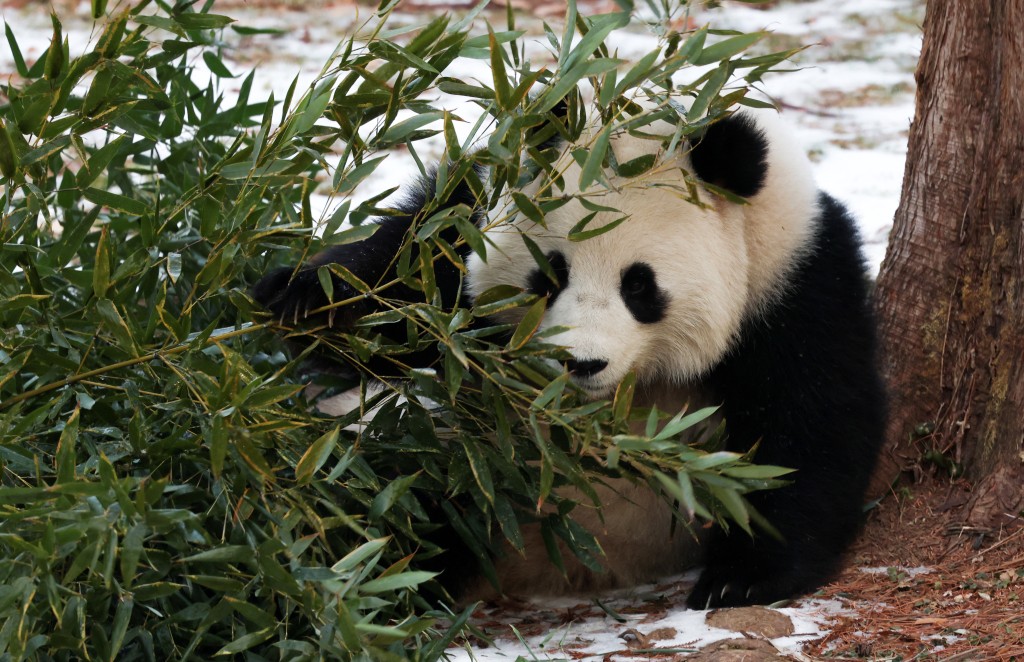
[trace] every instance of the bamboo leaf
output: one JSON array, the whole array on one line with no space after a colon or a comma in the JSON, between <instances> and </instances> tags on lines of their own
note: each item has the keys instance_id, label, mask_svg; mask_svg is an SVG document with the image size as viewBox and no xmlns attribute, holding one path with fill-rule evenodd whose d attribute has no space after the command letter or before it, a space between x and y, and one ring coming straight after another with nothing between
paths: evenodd
<instances>
[{"instance_id":1,"label":"bamboo leaf","mask_svg":"<svg viewBox=\"0 0 1024 662\"><path fill-rule=\"evenodd\" d=\"M75 479L76 471L76 446L79 436L80 408L76 408L64 426L58 442L55 459L56 483L69 483Z\"/></svg>"},{"instance_id":2,"label":"bamboo leaf","mask_svg":"<svg viewBox=\"0 0 1024 662\"><path fill-rule=\"evenodd\" d=\"M120 348L134 356L138 356L138 347L131 330L118 310L116 305L110 299L99 299L96 303L96 310L103 322L105 327L113 336L117 344Z\"/></svg>"},{"instance_id":3,"label":"bamboo leaf","mask_svg":"<svg viewBox=\"0 0 1024 662\"><path fill-rule=\"evenodd\" d=\"M196 563L200 562L207 563L228 563L251 562L256 558L253 549L246 545L224 545L182 558L182 562Z\"/></svg>"},{"instance_id":4,"label":"bamboo leaf","mask_svg":"<svg viewBox=\"0 0 1024 662\"><path fill-rule=\"evenodd\" d=\"M499 108L508 110L511 106L511 102L512 92L510 87L505 69L504 58L504 52L501 46L495 37L494 33L489 29L488 33L489 39L490 58L492 77L496 100Z\"/></svg>"},{"instance_id":5,"label":"bamboo leaf","mask_svg":"<svg viewBox=\"0 0 1024 662\"><path fill-rule=\"evenodd\" d=\"M636 376L634 372L629 372L617 386L613 402L613 419L624 424L629 416L631 409L636 387Z\"/></svg>"},{"instance_id":6,"label":"bamboo leaf","mask_svg":"<svg viewBox=\"0 0 1024 662\"><path fill-rule=\"evenodd\" d=\"M117 659L118 655L124 642L134 608L134 599L130 598L126 598L118 601L112 625L112 634L110 640L110 659Z\"/></svg>"},{"instance_id":7,"label":"bamboo leaf","mask_svg":"<svg viewBox=\"0 0 1024 662\"><path fill-rule=\"evenodd\" d=\"M219 57L214 53L206 50L203 54L204 61L214 75L221 78L233 78L234 76Z\"/></svg>"},{"instance_id":8,"label":"bamboo leaf","mask_svg":"<svg viewBox=\"0 0 1024 662\"><path fill-rule=\"evenodd\" d=\"M227 655L233 655L247 650L267 640L275 634L276 627L270 627L238 637L223 647L213 655L216 657Z\"/></svg>"},{"instance_id":9,"label":"bamboo leaf","mask_svg":"<svg viewBox=\"0 0 1024 662\"><path fill-rule=\"evenodd\" d=\"M708 486L711 493L725 508L731 518L748 534L752 534L750 527L750 518L744 501L737 491L713 485Z\"/></svg>"},{"instance_id":10,"label":"bamboo leaf","mask_svg":"<svg viewBox=\"0 0 1024 662\"><path fill-rule=\"evenodd\" d=\"M509 349L520 349L532 337L539 327L546 310L547 298L542 298L534 303L529 309L520 322L508 343Z\"/></svg>"},{"instance_id":11,"label":"bamboo leaf","mask_svg":"<svg viewBox=\"0 0 1024 662\"><path fill-rule=\"evenodd\" d=\"M0 117L0 175L6 178L14 178L20 160L15 149L13 141L5 122Z\"/></svg>"},{"instance_id":12,"label":"bamboo leaf","mask_svg":"<svg viewBox=\"0 0 1024 662\"><path fill-rule=\"evenodd\" d=\"M44 160L68 147L71 143L70 136L62 135L47 142L42 145L23 154L20 158L21 165L26 166L31 165Z\"/></svg>"},{"instance_id":13,"label":"bamboo leaf","mask_svg":"<svg viewBox=\"0 0 1024 662\"><path fill-rule=\"evenodd\" d=\"M725 60L745 50L762 39L765 34L760 32L739 35L727 38L703 49L698 57L693 59L693 64L697 66L705 65Z\"/></svg>"},{"instance_id":14,"label":"bamboo leaf","mask_svg":"<svg viewBox=\"0 0 1024 662\"><path fill-rule=\"evenodd\" d=\"M361 593L372 594L390 592L403 589L413 588L435 577L438 573L423 571L410 571L364 582L360 587Z\"/></svg>"},{"instance_id":15,"label":"bamboo leaf","mask_svg":"<svg viewBox=\"0 0 1024 662\"><path fill-rule=\"evenodd\" d=\"M217 15L205 13L183 13L176 15L175 20L181 27L187 30L202 29L219 29L225 27L236 21L235 19L222 15Z\"/></svg>"},{"instance_id":16,"label":"bamboo leaf","mask_svg":"<svg viewBox=\"0 0 1024 662\"><path fill-rule=\"evenodd\" d=\"M630 17L629 12L615 12L594 17L588 31L572 49L564 61L560 63L560 67L571 68L578 62L589 56L602 45L610 33L614 30L625 27L629 23Z\"/></svg>"},{"instance_id":17,"label":"bamboo leaf","mask_svg":"<svg viewBox=\"0 0 1024 662\"><path fill-rule=\"evenodd\" d=\"M728 80L730 69L728 62L722 62L710 75L687 112L686 117L689 122L695 122L703 118L712 101L717 97Z\"/></svg>"},{"instance_id":18,"label":"bamboo leaf","mask_svg":"<svg viewBox=\"0 0 1024 662\"><path fill-rule=\"evenodd\" d=\"M668 422L654 438L654 440L661 440L670 439L675 437L682 432L708 419L718 411L720 407L706 407L691 413L681 412Z\"/></svg>"},{"instance_id":19,"label":"bamboo leaf","mask_svg":"<svg viewBox=\"0 0 1024 662\"><path fill-rule=\"evenodd\" d=\"M110 283L110 268L111 260L109 248L108 232L108 228L103 228L98 241L93 271L93 289L95 296L102 298L105 297Z\"/></svg>"},{"instance_id":20,"label":"bamboo leaf","mask_svg":"<svg viewBox=\"0 0 1024 662\"><path fill-rule=\"evenodd\" d=\"M316 472L324 465L336 446L340 431L337 426L329 432L321 436L310 446L297 463L295 468L296 480L301 484L308 483Z\"/></svg>"},{"instance_id":21,"label":"bamboo leaf","mask_svg":"<svg viewBox=\"0 0 1024 662\"><path fill-rule=\"evenodd\" d=\"M380 554L388 542L389 538L378 538L378 539L367 541L354 549L331 567L332 570L339 573L353 570L357 567L376 555ZM374 566L375 562L369 565Z\"/></svg>"},{"instance_id":22,"label":"bamboo leaf","mask_svg":"<svg viewBox=\"0 0 1024 662\"><path fill-rule=\"evenodd\" d=\"M793 469L768 465L743 465L739 466L728 466L723 468L722 472L727 475L737 478L754 479L773 479L788 474L793 473Z\"/></svg>"},{"instance_id":23,"label":"bamboo leaf","mask_svg":"<svg viewBox=\"0 0 1024 662\"><path fill-rule=\"evenodd\" d=\"M17 41L9 23L5 22L5 34L9 45L12 58L19 76L25 78L29 78L29 71Z\"/></svg>"},{"instance_id":24,"label":"bamboo leaf","mask_svg":"<svg viewBox=\"0 0 1024 662\"><path fill-rule=\"evenodd\" d=\"M713 452L707 454L687 462L687 469L691 471L697 471L711 469L720 466L724 464L733 463L739 460L740 456L735 453L724 451Z\"/></svg>"},{"instance_id":25,"label":"bamboo leaf","mask_svg":"<svg viewBox=\"0 0 1024 662\"><path fill-rule=\"evenodd\" d=\"M527 218L541 226L545 226L544 214L540 207L535 202L519 191L513 191L512 197L517 207Z\"/></svg>"},{"instance_id":26,"label":"bamboo leaf","mask_svg":"<svg viewBox=\"0 0 1024 662\"><path fill-rule=\"evenodd\" d=\"M90 201L108 208L134 215L139 216L146 214L149 209L146 203L126 196L95 188L90 187L84 191L85 197Z\"/></svg>"},{"instance_id":27,"label":"bamboo leaf","mask_svg":"<svg viewBox=\"0 0 1024 662\"><path fill-rule=\"evenodd\" d=\"M130 589L134 582L139 561L143 552L143 543L148 532L148 528L145 524L139 523L133 526L124 537L122 542L120 566L122 581L125 587Z\"/></svg>"},{"instance_id":28,"label":"bamboo leaf","mask_svg":"<svg viewBox=\"0 0 1024 662\"><path fill-rule=\"evenodd\" d=\"M571 228L568 234L568 240L575 242L580 242L606 233L617 227L628 219L626 215L605 224L597 228L587 230L586 227L596 216L595 214L589 214L583 219Z\"/></svg>"},{"instance_id":29,"label":"bamboo leaf","mask_svg":"<svg viewBox=\"0 0 1024 662\"><path fill-rule=\"evenodd\" d=\"M495 486L486 459L474 441L464 438L462 440L462 447L469 463L472 474L477 485L480 489L482 496L493 506L495 498Z\"/></svg>"},{"instance_id":30,"label":"bamboo leaf","mask_svg":"<svg viewBox=\"0 0 1024 662\"><path fill-rule=\"evenodd\" d=\"M409 490L413 486L420 474L418 472L411 475L402 477L391 482L375 497L367 514L367 518L372 521L377 519L390 510Z\"/></svg>"},{"instance_id":31,"label":"bamboo leaf","mask_svg":"<svg viewBox=\"0 0 1024 662\"><path fill-rule=\"evenodd\" d=\"M440 82L437 86L441 91L451 95L490 100L495 98L495 91L485 87L448 79Z\"/></svg>"},{"instance_id":32,"label":"bamboo leaf","mask_svg":"<svg viewBox=\"0 0 1024 662\"><path fill-rule=\"evenodd\" d=\"M380 141L384 144L392 144L401 142L409 139L412 134L419 129L431 123L443 120L444 113L439 111L418 114L391 126L380 137Z\"/></svg>"}]
</instances>

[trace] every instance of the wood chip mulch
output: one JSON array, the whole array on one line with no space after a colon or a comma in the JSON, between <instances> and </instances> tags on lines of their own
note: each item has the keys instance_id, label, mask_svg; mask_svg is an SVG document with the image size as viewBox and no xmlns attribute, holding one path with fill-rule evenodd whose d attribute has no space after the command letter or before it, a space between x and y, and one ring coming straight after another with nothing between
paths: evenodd
<instances>
[{"instance_id":1,"label":"wood chip mulch","mask_svg":"<svg viewBox=\"0 0 1024 662\"><path fill-rule=\"evenodd\" d=\"M845 570L835 582L824 589L822 597L837 599L851 611L834 622L828 635L805 646L804 653L813 659L918 660L959 660L1024 661L1024 526L1008 531L981 531L959 525L959 509L966 500L969 484L929 477L884 499L873 512Z\"/></svg>"}]
</instances>

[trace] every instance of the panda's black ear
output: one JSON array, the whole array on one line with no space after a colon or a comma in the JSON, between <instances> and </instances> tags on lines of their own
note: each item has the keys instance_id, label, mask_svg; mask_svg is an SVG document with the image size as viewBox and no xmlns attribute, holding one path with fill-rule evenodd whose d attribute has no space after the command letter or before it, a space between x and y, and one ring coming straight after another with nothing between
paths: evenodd
<instances>
[{"instance_id":1,"label":"panda's black ear","mask_svg":"<svg viewBox=\"0 0 1024 662\"><path fill-rule=\"evenodd\" d=\"M749 197L758 193L764 184L768 166L768 142L764 133L750 116L743 114L733 114L712 124L702 133L691 140L691 161L695 174L702 180L743 197Z\"/></svg>"}]
</instances>

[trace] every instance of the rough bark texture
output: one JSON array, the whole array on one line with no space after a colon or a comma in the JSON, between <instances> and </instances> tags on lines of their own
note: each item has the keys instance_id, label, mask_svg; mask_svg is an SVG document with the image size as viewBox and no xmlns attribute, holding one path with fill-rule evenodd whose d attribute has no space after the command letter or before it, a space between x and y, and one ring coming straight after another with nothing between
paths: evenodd
<instances>
[{"instance_id":1,"label":"rough bark texture","mask_svg":"<svg viewBox=\"0 0 1024 662\"><path fill-rule=\"evenodd\" d=\"M1000 0L929 0L926 13L923 48L917 74L918 92L901 200L876 292L886 375L892 392L888 446L879 482L893 479L896 468L919 457L924 442L948 453L963 466L976 487L969 518L973 524L991 526L997 517L1019 513L1024 489L1024 204L1024 2Z\"/></svg>"}]
</instances>

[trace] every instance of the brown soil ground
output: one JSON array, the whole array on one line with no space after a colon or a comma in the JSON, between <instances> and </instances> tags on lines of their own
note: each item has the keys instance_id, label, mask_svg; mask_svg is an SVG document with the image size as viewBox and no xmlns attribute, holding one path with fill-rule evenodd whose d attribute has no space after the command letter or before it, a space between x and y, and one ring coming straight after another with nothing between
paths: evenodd
<instances>
[{"instance_id":1,"label":"brown soil ground","mask_svg":"<svg viewBox=\"0 0 1024 662\"><path fill-rule=\"evenodd\" d=\"M983 531L962 526L961 509L969 496L969 484L928 475L920 481L895 490L874 509L845 570L835 582L824 589L822 596L839 600L852 611L835 622L829 635L805 647L805 654L814 659L848 658L874 660L1024 660L1024 527L1000 531ZM866 573L869 568L885 570Z\"/></svg>"}]
</instances>

